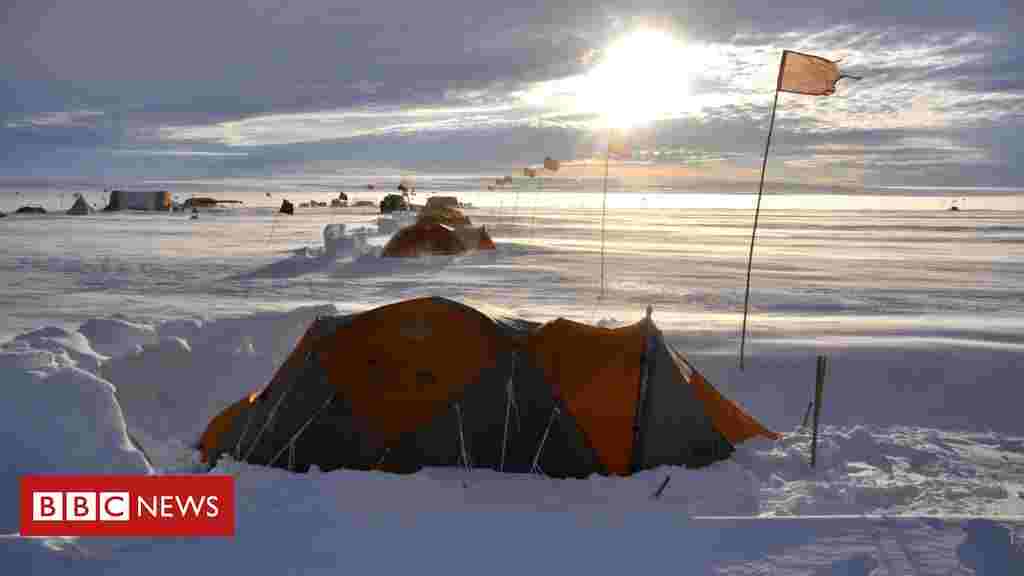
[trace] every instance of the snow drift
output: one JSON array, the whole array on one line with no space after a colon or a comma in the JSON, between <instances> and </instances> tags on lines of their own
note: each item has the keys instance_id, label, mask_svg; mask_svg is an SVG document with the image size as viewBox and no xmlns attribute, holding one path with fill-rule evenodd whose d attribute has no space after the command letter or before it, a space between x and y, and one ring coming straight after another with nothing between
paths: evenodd
<instances>
[{"instance_id":1,"label":"snow drift","mask_svg":"<svg viewBox=\"0 0 1024 576\"><path fill-rule=\"evenodd\" d=\"M0 371L3 385L0 389L0 418L7 432L0 436L0 450L4 455L5 467L0 476L0 519L0 531L16 530L18 477L27 474L61 473L144 474L152 472L142 453L134 447L128 436L125 421L111 384L86 371L69 365L66 356L62 359L49 351L0 351Z\"/></svg>"}]
</instances>

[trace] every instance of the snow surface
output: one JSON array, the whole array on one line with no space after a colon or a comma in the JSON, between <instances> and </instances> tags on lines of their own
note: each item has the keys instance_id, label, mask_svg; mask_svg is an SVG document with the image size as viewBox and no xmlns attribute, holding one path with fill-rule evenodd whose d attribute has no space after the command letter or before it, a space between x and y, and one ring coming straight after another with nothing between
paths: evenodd
<instances>
[{"instance_id":1,"label":"snow surface","mask_svg":"<svg viewBox=\"0 0 1024 576\"><path fill-rule=\"evenodd\" d=\"M699 471L663 468L624 478L557 480L473 470L428 470L409 476L343 471L305 476L224 461L217 471L237 476L240 531L235 539L112 540L0 538L0 563L18 573L167 573L252 570L262 573L419 570L439 562L447 572L614 571L666 570L726 574L964 574L978 557L1000 558L1000 539L1019 543L1024 514L1024 393L1020 370L1024 341L1024 213L767 211L756 257L747 368L739 372L735 360L750 215L744 210L619 209L609 214L607 245L608 294L598 301L600 221L589 196L556 210L507 193L500 207L467 210L474 221L488 226L499 247L494 253L404 261L378 258L378 250L409 215L378 216L373 209L308 210L285 218L264 207L212 212L191 223L186 215L118 214L0 221L0 342L0 423L6 464L0 485L0 533L16 530L16 477L32 472L150 472L204 473L192 446L210 418L229 403L265 384L315 315L357 311L411 297L434 294L497 306L539 322L562 316L608 327L635 322L652 303L656 322L721 391L785 436L779 441L743 444L733 459ZM816 469L808 466L810 432L798 428L812 394L815 354L830 355ZM1024 565L1008 552L1003 563L979 568L979 574L1022 574ZM994 519L996 529L968 538L966 518ZM660 499L651 495L671 476Z\"/></svg>"},{"instance_id":2,"label":"snow surface","mask_svg":"<svg viewBox=\"0 0 1024 576\"><path fill-rule=\"evenodd\" d=\"M3 375L0 391L0 416L5 432L0 438L0 451L5 459L0 481L0 531L18 530L18 477L25 474L68 473L138 474L152 471L142 454L133 446L127 434L125 422L112 385L90 373L69 365L73 362L65 355L58 356L49 351L16 351L0 353L0 369Z\"/></svg>"}]
</instances>

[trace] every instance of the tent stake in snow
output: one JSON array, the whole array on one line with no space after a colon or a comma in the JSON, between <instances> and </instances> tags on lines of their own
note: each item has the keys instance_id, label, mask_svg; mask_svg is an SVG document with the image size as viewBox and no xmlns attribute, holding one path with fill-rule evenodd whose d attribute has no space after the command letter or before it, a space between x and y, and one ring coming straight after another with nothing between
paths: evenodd
<instances>
[{"instance_id":1,"label":"tent stake in snow","mask_svg":"<svg viewBox=\"0 0 1024 576\"><path fill-rule=\"evenodd\" d=\"M765 147L761 171L748 259L739 363L740 370L744 370L744 363L746 330L749 305L750 281L753 255L769 150L773 131L779 92L785 92L808 95L826 96L834 94L837 82L843 78L860 79L860 77L841 74L836 62L816 56L784 50L781 58Z\"/></svg>"},{"instance_id":2,"label":"tent stake in snow","mask_svg":"<svg viewBox=\"0 0 1024 576\"><path fill-rule=\"evenodd\" d=\"M815 394L814 407L813 428L811 450L811 467L814 468L816 464L816 455L821 403L825 376L827 368L827 357L822 355L817 356Z\"/></svg>"},{"instance_id":3,"label":"tent stake in snow","mask_svg":"<svg viewBox=\"0 0 1024 576\"><path fill-rule=\"evenodd\" d=\"M806 429L809 417L814 403L813 401L809 401L808 405L804 414L801 425L801 429Z\"/></svg>"},{"instance_id":4,"label":"tent stake in snow","mask_svg":"<svg viewBox=\"0 0 1024 576\"><path fill-rule=\"evenodd\" d=\"M671 474L666 476L666 477L652 496L652 499L656 500L660 499L660 498L664 491L667 487L671 478Z\"/></svg>"}]
</instances>

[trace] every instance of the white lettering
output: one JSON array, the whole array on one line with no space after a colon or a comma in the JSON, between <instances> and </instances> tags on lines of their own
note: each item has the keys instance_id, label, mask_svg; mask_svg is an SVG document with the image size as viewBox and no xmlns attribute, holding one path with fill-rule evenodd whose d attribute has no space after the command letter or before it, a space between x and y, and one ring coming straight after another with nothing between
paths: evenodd
<instances>
[{"instance_id":1,"label":"white lettering","mask_svg":"<svg viewBox=\"0 0 1024 576\"><path fill-rule=\"evenodd\" d=\"M160 517L165 518L174 518L174 505L176 497L168 495L160 496Z\"/></svg>"},{"instance_id":2,"label":"white lettering","mask_svg":"<svg viewBox=\"0 0 1024 576\"><path fill-rule=\"evenodd\" d=\"M141 518L144 516L143 509L149 517L157 517L157 497L153 497L149 500L140 496L137 499L137 517Z\"/></svg>"},{"instance_id":3,"label":"white lettering","mask_svg":"<svg viewBox=\"0 0 1024 576\"><path fill-rule=\"evenodd\" d=\"M206 497L201 497L197 500L194 496L188 496L183 502L178 496L176 498L180 512L182 517L188 517L189 515L188 511L191 509L192 515L198 517L201 509L203 506Z\"/></svg>"},{"instance_id":4,"label":"white lettering","mask_svg":"<svg viewBox=\"0 0 1024 576\"><path fill-rule=\"evenodd\" d=\"M206 516L209 518L215 518L219 516L219 509L218 504L219 496L210 496L206 498L207 510Z\"/></svg>"}]
</instances>

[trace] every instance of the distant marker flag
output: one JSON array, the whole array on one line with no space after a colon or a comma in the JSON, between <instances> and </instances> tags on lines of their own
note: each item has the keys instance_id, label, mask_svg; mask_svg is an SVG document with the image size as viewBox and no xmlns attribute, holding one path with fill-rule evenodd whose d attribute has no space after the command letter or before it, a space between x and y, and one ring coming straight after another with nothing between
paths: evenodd
<instances>
[{"instance_id":1,"label":"distant marker flag","mask_svg":"<svg viewBox=\"0 0 1024 576\"><path fill-rule=\"evenodd\" d=\"M613 130L609 132L608 141L608 147L607 152L609 157L626 158L632 158L632 151L630 142L627 133L622 130Z\"/></svg>"},{"instance_id":2,"label":"distant marker flag","mask_svg":"<svg viewBox=\"0 0 1024 576\"><path fill-rule=\"evenodd\" d=\"M826 96L834 94L836 85L843 77L859 81L860 77L843 74L839 70L837 61L833 61L817 56L786 50L782 54L779 70L776 90L770 118L770 125L765 148L749 252L748 261L739 364L741 370L744 370L744 360L746 329L749 306L749 298L752 261L767 162L779 92L785 92L806 95Z\"/></svg>"}]
</instances>

